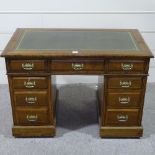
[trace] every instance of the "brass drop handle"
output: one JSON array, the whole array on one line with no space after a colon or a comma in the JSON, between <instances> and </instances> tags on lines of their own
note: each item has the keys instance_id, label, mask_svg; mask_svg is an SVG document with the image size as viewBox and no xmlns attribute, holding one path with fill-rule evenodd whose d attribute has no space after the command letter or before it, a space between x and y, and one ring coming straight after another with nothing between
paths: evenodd
<instances>
[{"instance_id":1,"label":"brass drop handle","mask_svg":"<svg viewBox=\"0 0 155 155\"><path fill-rule=\"evenodd\" d=\"M117 120L120 122L127 122L128 120L128 115L124 115L121 114L117 115Z\"/></svg>"},{"instance_id":2,"label":"brass drop handle","mask_svg":"<svg viewBox=\"0 0 155 155\"><path fill-rule=\"evenodd\" d=\"M35 115L27 115L26 117L29 122L33 122L37 121L38 117L37 114Z\"/></svg>"},{"instance_id":3,"label":"brass drop handle","mask_svg":"<svg viewBox=\"0 0 155 155\"><path fill-rule=\"evenodd\" d=\"M32 70L34 68L34 64L32 63L30 63L26 62L28 63L23 63L22 66L23 69L26 70Z\"/></svg>"},{"instance_id":4,"label":"brass drop handle","mask_svg":"<svg viewBox=\"0 0 155 155\"><path fill-rule=\"evenodd\" d=\"M131 86L132 82L130 81L120 81L120 86L123 88L129 88Z\"/></svg>"},{"instance_id":5,"label":"brass drop handle","mask_svg":"<svg viewBox=\"0 0 155 155\"><path fill-rule=\"evenodd\" d=\"M84 64L82 63L72 63L72 69L77 70L82 70L84 68Z\"/></svg>"},{"instance_id":6,"label":"brass drop handle","mask_svg":"<svg viewBox=\"0 0 155 155\"><path fill-rule=\"evenodd\" d=\"M129 104L130 102L130 97L119 97L119 99L118 99L120 104Z\"/></svg>"},{"instance_id":7,"label":"brass drop handle","mask_svg":"<svg viewBox=\"0 0 155 155\"><path fill-rule=\"evenodd\" d=\"M27 80L29 81L24 81L24 86L27 88L34 88L36 84L36 82L35 81L31 81Z\"/></svg>"},{"instance_id":8,"label":"brass drop handle","mask_svg":"<svg viewBox=\"0 0 155 155\"><path fill-rule=\"evenodd\" d=\"M25 102L29 104L35 104L37 101L37 97L25 97Z\"/></svg>"},{"instance_id":9,"label":"brass drop handle","mask_svg":"<svg viewBox=\"0 0 155 155\"><path fill-rule=\"evenodd\" d=\"M133 68L133 64L131 63L121 63L121 66L122 70L126 71L134 69Z\"/></svg>"}]
</instances>

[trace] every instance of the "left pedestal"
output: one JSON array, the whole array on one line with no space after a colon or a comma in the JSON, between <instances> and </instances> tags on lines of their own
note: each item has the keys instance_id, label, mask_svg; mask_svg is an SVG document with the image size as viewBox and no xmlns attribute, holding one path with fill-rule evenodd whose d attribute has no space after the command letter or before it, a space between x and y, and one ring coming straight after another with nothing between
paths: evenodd
<instances>
[{"instance_id":1,"label":"left pedestal","mask_svg":"<svg viewBox=\"0 0 155 155\"><path fill-rule=\"evenodd\" d=\"M55 134L55 92L54 88L55 83L54 80L48 72L48 65L46 61L42 60L14 60L6 60L9 85L11 101L13 118L14 124L13 129L12 127L13 136L18 137L45 137L54 136Z\"/></svg>"}]
</instances>

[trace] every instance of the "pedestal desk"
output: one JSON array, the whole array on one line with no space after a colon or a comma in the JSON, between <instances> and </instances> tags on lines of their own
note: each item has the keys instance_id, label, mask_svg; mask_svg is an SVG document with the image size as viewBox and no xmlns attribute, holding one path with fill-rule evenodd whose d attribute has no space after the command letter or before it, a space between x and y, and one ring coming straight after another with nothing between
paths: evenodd
<instances>
[{"instance_id":1,"label":"pedestal desk","mask_svg":"<svg viewBox=\"0 0 155 155\"><path fill-rule=\"evenodd\" d=\"M56 132L56 119L55 115L56 109L56 100L57 92L55 80L55 75L71 75L75 74L82 75L99 75L98 86L98 91L97 95L99 102L98 108L99 114L99 129L101 137L138 137L142 136L143 130L141 122L142 122L142 118L144 101L146 85L150 60L153 56L144 41L138 30L132 29L59 29L17 29L3 52L1 56L5 58L8 78L13 118L14 126L13 124L12 132L15 137L29 137L50 136L54 136Z\"/></svg>"}]
</instances>

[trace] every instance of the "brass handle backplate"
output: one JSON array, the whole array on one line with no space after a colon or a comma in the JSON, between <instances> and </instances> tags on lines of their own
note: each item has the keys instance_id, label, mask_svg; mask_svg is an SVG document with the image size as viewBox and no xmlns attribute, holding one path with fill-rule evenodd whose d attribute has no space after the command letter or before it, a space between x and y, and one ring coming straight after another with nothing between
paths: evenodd
<instances>
[{"instance_id":1,"label":"brass handle backplate","mask_svg":"<svg viewBox=\"0 0 155 155\"><path fill-rule=\"evenodd\" d=\"M134 69L133 68L133 64L131 63L121 63L121 66L122 70L126 71Z\"/></svg>"},{"instance_id":2,"label":"brass handle backplate","mask_svg":"<svg viewBox=\"0 0 155 155\"><path fill-rule=\"evenodd\" d=\"M37 121L38 117L37 115L27 115L26 117L29 122L33 122Z\"/></svg>"},{"instance_id":3,"label":"brass handle backplate","mask_svg":"<svg viewBox=\"0 0 155 155\"><path fill-rule=\"evenodd\" d=\"M129 88L131 86L132 82L130 81L120 81L120 86L123 88Z\"/></svg>"},{"instance_id":4,"label":"brass handle backplate","mask_svg":"<svg viewBox=\"0 0 155 155\"><path fill-rule=\"evenodd\" d=\"M129 104L130 102L130 97L119 97L119 103L122 104Z\"/></svg>"},{"instance_id":5,"label":"brass handle backplate","mask_svg":"<svg viewBox=\"0 0 155 155\"><path fill-rule=\"evenodd\" d=\"M23 69L26 70L32 70L34 68L34 64L32 63L23 63L22 66Z\"/></svg>"},{"instance_id":6,"label":"brass handle backplate","mask_svg":"<svg viewBox=\"0 0 155 155\"><path fill-rule=\"evenodd\" d=\"M128 115L124 115L121 114L117 115L117 120L120 122L127 122L128 120Z\"/></svg>"},{"instance_id":7,"label":"brass handle backplate","mask_svg":"<svg viewBox=\"0 0 155 155\"><path fill-rule=\"evenodd\" d=\"M25 97L25 102L29 104L35 104L37 101L37 97Z\"/></svg>"},{"instance_id":8,"label":"brass handle backplate","mask_svg":"<svg viewBox=\"0 0 155 155\"><path fill-rule=\"evenodd\" d=\"M27 80L29 81L24 81L24 86L27 88L34 88L36 84L36 82L34 81Z\"/></svg>"},{"instance_id":9,"label":"brass handle backplate","mask_svg":"<svg viewBox=\"0 0 155 155\"><path fill-rule=\"evenodd\" d=\"M83 70L84 66L84 64L80 63L72 63L72 69L77 70Z\"/></svg>"}]
</instances>

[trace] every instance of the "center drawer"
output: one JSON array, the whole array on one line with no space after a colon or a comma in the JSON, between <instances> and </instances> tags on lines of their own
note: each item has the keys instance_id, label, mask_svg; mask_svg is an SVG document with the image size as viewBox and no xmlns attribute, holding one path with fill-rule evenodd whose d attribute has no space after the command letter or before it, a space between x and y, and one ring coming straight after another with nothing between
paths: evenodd
<instances>
[{"instance_id":1,"label":"center drawer","mask_svg":"<svg viewBox=\"0 0 155 155\"><path fill-rule=\"evenodd\" d=\"M48 87L48 82L47 77L14 77L12 78L13 84L13 88L18 89L26 89L24 88L29 89L38 89L36 88L40 89L44 89Z\"/></svg>"},{"instance_id":2,"label":"center drawer","mask_svg":"<svg viewBox=\"0 0 155 155\"><path fill-rule=\"evenodd\" d=\"M14 99L15 105L20 106L42 106L47 105L48 101L47 98L48 100L48 95L47 91L15 91L14 94Z\"/></svg>"},{"instance_id":3,"label":"center drawer","mask_svg":"<svg viewBox=\"0 0 155 155\"><path fill-rule=\"evenodd\" d=\"M48 110L47 108L27 108L23 107L25 108L17 108L16 110L15 117L16 115L16 120L18 125L44 125L49 123L49 119Z\"/></svg>"},{"instance_id":4,"label":"center drawer","mask_svg":"<svg viewBox=\"0 0 155 155\"><path fill-rule=\"evenodd\" d=\"M77 72L84 71L104 71L104 60L78 60L80 61L76 60L75 61L73 60L52 60L51 67L51 71L68 71L73 72L77 71L75 72L79 71Z\"/></svg>"}]
</instances>

